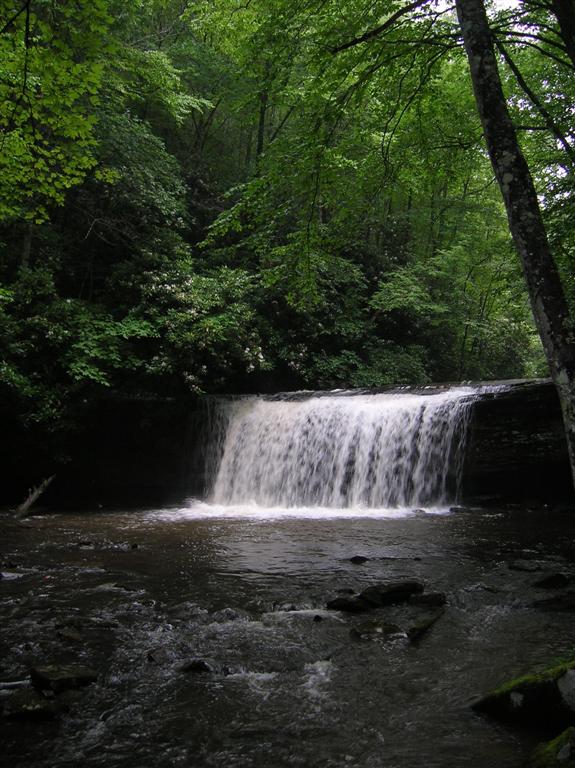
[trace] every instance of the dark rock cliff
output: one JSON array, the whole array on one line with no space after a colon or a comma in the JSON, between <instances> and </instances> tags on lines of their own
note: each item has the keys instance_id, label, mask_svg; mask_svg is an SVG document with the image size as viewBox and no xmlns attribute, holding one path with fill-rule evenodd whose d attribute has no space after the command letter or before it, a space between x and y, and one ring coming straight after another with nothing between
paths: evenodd
<instances>
[{"instance_id":1,"label":"dark rock cliff","mask_svg":"<svg viewBox=\"0 0 575 768\"><path fill-rule=\"evenodd\" d=\"M567 451L559 402L554 386L548 380L512 382L504 391L485 394L473 405L467 450L464 464L462 493L464 502L498 502L528 501L554 503L570 499L573 495Z\"/></svg>"}]
</instances>

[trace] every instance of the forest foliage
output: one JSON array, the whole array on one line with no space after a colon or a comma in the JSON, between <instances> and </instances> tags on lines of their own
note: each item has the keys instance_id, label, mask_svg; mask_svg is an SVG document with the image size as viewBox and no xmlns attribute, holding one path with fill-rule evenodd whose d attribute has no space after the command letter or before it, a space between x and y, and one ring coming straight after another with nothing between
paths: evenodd
<instances>
[{"instance_id":1,"label":"forest foliage","mask_svg":"<svg viewBox=\"0 0 575 768\"><path fill-rule=\"evenodd\" d=\"M368 387L447 380L490 379L545 374L546 370L499 194L487 156L453 8L422 0L405 16L395 0L84 0L0 0L0 401L25 429L44 435L74 423L82 406L108 393L128 397L303 388ZM570 302L575 302L573 198L575 64L550 2L523 2L489 7L508 99L537 186L550 238Z\"/></svg>"}]
</instances>

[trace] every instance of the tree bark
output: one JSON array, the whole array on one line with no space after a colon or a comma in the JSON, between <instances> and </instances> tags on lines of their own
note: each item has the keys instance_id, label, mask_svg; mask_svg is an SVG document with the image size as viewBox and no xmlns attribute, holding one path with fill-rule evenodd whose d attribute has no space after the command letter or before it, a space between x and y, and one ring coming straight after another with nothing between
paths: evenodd
<instances>
[{"instance_id":1,"label":"tree bark","mask_svg":"<svg viewBox=\"0 0 575 768\"><path fill-rule=\"evenodd\" d=\"M575 69L575 5L572 0L552 0L551 4L551 8L559 24L559 32L565 46L566 51Z\"/></svg>"},{"instance_id":2,"label":"tree bark","mask_svg":"<svg viewBox=\"0 0 575 768\"><path fill-rule=\"evenodd\" d=\"M551 252L534 184L529 169L518 142L516 132L508 110L497 65L493 40L483 0L456 0L457 13L468 59L475 97L491 162L504 200L511 234L521 262L528 289L533 313L561 404L574 484L575 480L575 344L570 315L558 271Z\"/></svg>"}]
</instances>

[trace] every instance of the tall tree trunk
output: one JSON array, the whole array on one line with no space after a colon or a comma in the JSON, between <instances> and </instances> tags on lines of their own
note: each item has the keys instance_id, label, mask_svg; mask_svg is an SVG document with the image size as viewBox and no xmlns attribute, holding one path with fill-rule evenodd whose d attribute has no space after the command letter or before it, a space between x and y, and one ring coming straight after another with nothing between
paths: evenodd
<instances>
[{"instance_id":1,"label":"tall tree trunk","mask_svg":"<svg viewBox=\"0 0 575 768\"><path fill-rule=\"evenodd\" d=\"M575 5L573 0L552 0L551 5L552 10L559 24L559 32L563 41L567 53L574 67L575 67Z\"/></svg>"},{"instance_id":2,"label":"tall tree trunk","mask_svg":"<svg viewBox=\"0 0 575 768\"><path fill-rule=\"evenodd\" d=\"M521 151L503 92L490 28L483 0L456 0L457 13L468 58L475 97L491 161L504 201L512 237L521 261L536 324L541 337L553 380L557 388L562 409L573 478L575 484L575 343L567 304L556 265L552 256L533 181L525 159Z\"/></svg>"},{"instance_id":3,"label":"tall tree trunk","mask_svg":"<svg viewBox=\"0 0 575 768\"><path fill-rule=\"evenodd\" d=\"M269 102L269 94L271 66L269 61L265 64L262 88L259 95L259 112L257 136L256 157L259 159L263 152L265 147L266 124Z\"/></svg>"},{"instance_id":4,"label":"tall tree trunk","mask_svg":"<svg viewBox=\"0 0 575 768\"><path fill-rule=\"evenodd\" d=\"M265 142L266 118L268 106L268 92L266 88L260 93L259 102L260 102L259 111L257 138L256 157L259 158L262 154L264 150Z\"/></svg>"}]
</instances>

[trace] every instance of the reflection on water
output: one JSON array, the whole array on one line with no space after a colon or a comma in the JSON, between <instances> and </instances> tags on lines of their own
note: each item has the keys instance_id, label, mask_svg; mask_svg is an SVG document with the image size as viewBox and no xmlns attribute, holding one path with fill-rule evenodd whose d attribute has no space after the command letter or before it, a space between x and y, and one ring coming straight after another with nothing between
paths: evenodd
<instances>
[{"instance_id":1,"label":"reflection on water","mask_svg":"<svg viewBox=\"0 0 575 768\"><path fill-rule=\"evenodd\" d=\"M32 518L23 528L2 517L2 568L20 576L0 581L0 681L21 679L35 663L74 661L96 667L99 682L70 696L69 711L54 723L0 719L0 736L7 765L31 768L98 766L135 768L225 766L268 768L295 766L414 768L417 764L441 768L520 768L537 735L505 730L473 714L468 706L481 692L538 664L544 664L571 651L575 616L537 611L531 603L546 595L532 583L547 572L575 573L572 517L542 511L432 510L264 510L246 506L231 509L192 503L184 507L131 513L71 514ZM436 624L416 644L397 636L387 641L356 641L349 631L366 618L324 610L326 602L346 590L358 591L379 581L421 579L428 590L448 593L448 608ZM349 561L354 554L368 558L359 566Z\"/></svg>"}]
</instances>

